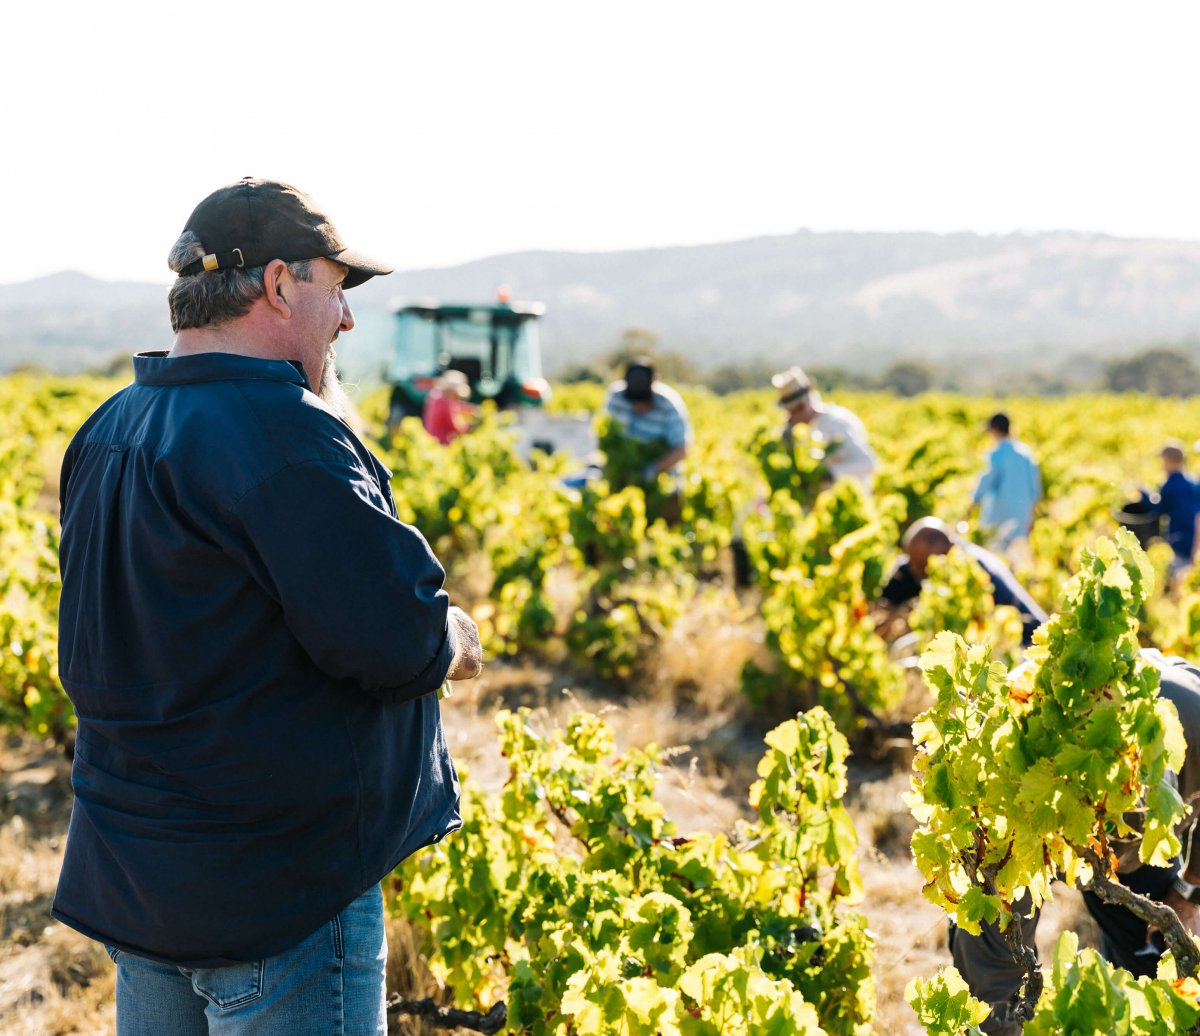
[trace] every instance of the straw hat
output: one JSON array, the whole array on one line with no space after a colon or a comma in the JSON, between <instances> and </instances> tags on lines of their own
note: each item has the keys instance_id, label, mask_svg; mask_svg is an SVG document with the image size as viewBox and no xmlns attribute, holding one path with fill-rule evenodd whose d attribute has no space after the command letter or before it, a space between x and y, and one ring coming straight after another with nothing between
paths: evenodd
<instances>
[{"instance_id":1,"label":"straw hat","mask_svg":"<svg viewBox=\"0 0 1200 1036\"><path fill-rule=\"evenodd\" d=\"M465 400L470 398L471 391L467 377L462 371L450 369L443 372L438 379L439 386L443 392L455 395Z\"/></svg>"},{"instance_id":2,"label":"straw hat","mask_svg":"<svg viewBox=\"0 0 1200 1036\"><path fill-rule=\"evenodd\" d=\"M804 371L798 366L794 366L786 371L777 374L772 377L772 384L779 394L778 405L785 408L790 408L801 402L809 393L812 387L810 379Z\"/></svg>"}]
</instances>

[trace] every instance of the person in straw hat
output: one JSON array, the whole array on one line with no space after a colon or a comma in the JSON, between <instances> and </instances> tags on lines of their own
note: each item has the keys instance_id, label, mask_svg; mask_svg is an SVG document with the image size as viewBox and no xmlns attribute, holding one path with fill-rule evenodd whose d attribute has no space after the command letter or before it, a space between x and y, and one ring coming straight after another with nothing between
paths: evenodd
<instances>
[{"instance_id":1,"label":"person in straw hat","mask_svg":"<svg viewBox=\"0 0 1200 1036\"><path fill-rule=\"evenodd\" d=\"M438 377L426 398L422 416L424 428L443 445L447 445L460 435L470 430L478 413L477 408L470 404L471 391L466 374L457 370L447 370Z\"/></svg>"},{"instance_id":2,"label":"person in straw hat","mask_svg":"<svg viewBox=\"0 0 1200 1036\"><path fill-rule=\"evenodd\" d=\"M806 373L798 365L773 376L772 383L779 395L778 403L787 413L787 424L782 434L785 441L791 444L796 424L807 424L814 438L827 444L825 462L833 479L855 478L868 490L878 461L869 444L866 430L860 419L849 409L823 401Z\"/></svg>"}]
</instances>

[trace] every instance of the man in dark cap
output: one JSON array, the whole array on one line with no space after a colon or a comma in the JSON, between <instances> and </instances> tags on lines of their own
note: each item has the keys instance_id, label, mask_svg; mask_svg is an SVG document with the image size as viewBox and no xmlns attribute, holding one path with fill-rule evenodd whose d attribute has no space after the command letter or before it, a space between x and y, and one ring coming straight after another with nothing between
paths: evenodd
<instances>
[{"instance_id":1,"label":"man in dark cap","mask_svg":"<svg viewBox=\"0 0 1200 1036\"><path fill-rule=\"evenodd\" d=\"M1174 556L1169 572L1174 580L1191 568L1195 551L1196 531L1199 518L1197 494L1200 489L1185 473L1185 455L1182 442L1173 439L1165 445L1160 452L1166 477L1158 492L1154 494L1143 490L1140 503L1150 512L1167 519L1165 540L1172 548Z\"/></svg>"},{"instance_id":2,"label":"man in dark cap","mask_svg":"<svg viewBox=\"0 0 1200 1036\"><path fill-rule=\"evenodd\" d=\"M62 470L60 674L78 716L72 820L53 912L60 921L104 943L117 965L118 1036L322 1032L385 1033L382 880L403 858L460 826L457 777L442 732L437 693L446 680L477 676L481 664L477 630L441 589L444 572L418 531L399 522L386 470L341 418L332 342L355 324L343 290L391 269L350 249L314 200L285 183L247 179L218 190L199 204L170 253L172 349L134 356L134 383L100 406L71 441Z\"/></svg>"},{"instance_id":3,"label":"man in dark cap","mask_svg":"<svg viewBox=\"0 0 1200 1036\"><path fill-rule=\"evenodd\" d=\"M604 412L620 425L626 436L645 443L662 442L662 451L654 460L647 462L641 478L646 482L652 482L661 474L677 475L691 441L690 419L686 405L677 391L658 380L652 363L647 359L639 359L627 364L624 379L611 384L604 406Z\"/></svg>"}]
</instances>

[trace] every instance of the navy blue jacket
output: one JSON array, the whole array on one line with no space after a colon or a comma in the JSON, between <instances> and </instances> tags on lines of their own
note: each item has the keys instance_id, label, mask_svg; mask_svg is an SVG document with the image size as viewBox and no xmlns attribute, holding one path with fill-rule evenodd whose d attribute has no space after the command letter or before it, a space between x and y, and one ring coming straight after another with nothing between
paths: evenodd
<instances>
[{"instance_id":1,"label":"navy blue jacket","mask_svg":"<svg viewBox=\"0 0 1200 1036\"><path fill-rule=\"evenodd\" d=\"M1200 486L1193 482L1180 470L1170 474L1164 482L1156 499L1143 492L1142 501L1158 514L1167 517L1167 532L1164 540L1173 548L1176 557L1189 562L1192 558L1198 504L1197 495L1200 491Z\"/></svg>"},{"instance_id":2,"label":"navy blue jacket","mask_svg":"<svg viewBox=\"0 0 1200 1036\"><path fill-rule=\"evenodd\" d=\"M75 800L53 915L94 939L158 960L199 967L260 958L285 950L325 923L408 855L459 826L457 777L443 738L437 695L453 656L442 570L420 533L398 521L387 470L313 393L297 364L215 353L175 358L152 353L135 357L135 383L106 402L79 430L65 456L62 474L60 676L79 717L73 779Z\"/></svg>"}]
</instances>

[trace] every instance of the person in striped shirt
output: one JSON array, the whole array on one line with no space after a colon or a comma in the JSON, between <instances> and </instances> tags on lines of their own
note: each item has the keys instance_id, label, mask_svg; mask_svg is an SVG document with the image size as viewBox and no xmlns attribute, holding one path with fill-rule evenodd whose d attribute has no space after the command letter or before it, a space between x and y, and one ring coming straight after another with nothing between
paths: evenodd
<instances>
[{"instance_id":1,"label":"person in striped shirt","mask_svg":"<svg viewBox=\"0 0 1200 1036\"><path fill-rule=\"evenodd\" d=\"M610 386L603 408L604 412L620 425L625 435L642 442L661 441L662 455L647 463L642 473L642 482L653 482L659 474L678 476L692 439L692 431L687 406L677 391L659 381L652 363L644 358L630 362L627 366L624 379L616 381Z\"/></svg>"}]
</instances>

